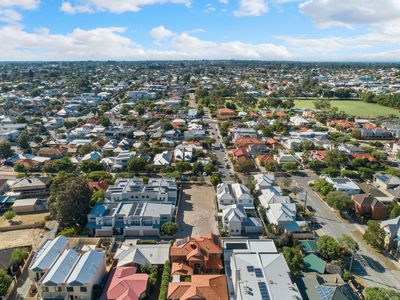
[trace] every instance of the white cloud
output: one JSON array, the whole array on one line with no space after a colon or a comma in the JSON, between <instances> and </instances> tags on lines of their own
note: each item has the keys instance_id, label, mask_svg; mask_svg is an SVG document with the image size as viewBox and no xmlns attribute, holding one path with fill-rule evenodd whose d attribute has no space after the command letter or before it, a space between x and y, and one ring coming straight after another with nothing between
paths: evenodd
<instances>
[{"instance_id":1,"label":"white cloud","mask_svg":"<svg viewBox=\"0 0 400 300\"><path fill-rule=\"evenodd\" d=\"M241 59L264 60L280 60L291 59L292 57L286 47L267 43L263 44L249 44L236 41L222 43L218 43L199 39L186 33L182 33L172 39L172 47L189 58L200 59L208 58L209 59Z\"/></svg>"},{"instance_id":2,"label":"white cloud","mask_svg":"<svg viewBox=\"0 0 400 300\"><path fill-rule=\"evenodd\" d=\"M94 12L92 8L88 6L82 5L78 5L74 6L69 2L63 2L61 6L61 11L62 11L69 14L82 13L92 13Z\"/></svg>"},{"instance_id":3,"label":"white cloud","mask_svg":"<svg viewBox=\"0 0 400 300\"><path fill-rule=\"evenodd\" d=\"M367 24L383 22L400 18L400 0L307 0L300 4L299 8L302 13L313 18L314 23L321 27L326 27L334 25L340 25L350 27L359 24Z\"/></svg>"},{"instance_id":4,"label":"white cloud","mask_svg":"<svg viewBox=\"0 0 400 300\"><path fill-rule=\"evenodd\" d=\"M268 10L268 6L265 0L240 0L239 2L239 6L238 10L234 11L234 15L238 17L249 16L259 16L267 12Z\"/></svg>"},{"instance_id":5,"label":"white cloud","mask_svg":"<svg viewBox=\"0 0 400 300\"><path fill-rule=\"evenodd\" d=\"M191 4L191 0L73 0L68 2L64 2L61 8L64 11L63 6L67 5L67 12L70 13L88 12L101 11L108 11L113 13L136 12L140 10L142 6L160 4L181 4L189 7Z\"/></svg>"},{"instance_id":6,"label":"white cloud","mask_svg":"<svg viewBox=\"0 0 400 300\"><path fill-rule=\"evenodd\" d=\"M286 47L272 44L247 44L236 41L223 43L201 40L186 33L179 34L173 37L166 50L146 49L129 38L123 35L126 29L121 27L97 28L90 30L76 29L66 35L52 34L45 28L32 33L14 26L0 27L0 54L3 60L7 61L14 60L123 60L192 59L253 59L274 60L291 59L291 55Z\"/></svg>"},{"instance_id":7,"label":"white cloud","mask_svg":"<svg viewBox=\"0 0 400 300\"><path fill-rule=\"evenodd\" d=\"M154 39L159 42L160 42L174 35L174 33L170 30L161 25L152 29L151 28L150 34L152 37Z\"/></svg>"},{"instance_id":8,"label":"white cloud","mask_svg":"<svg viewBox=\"0 0 400 300\"><path fill-rule=\"evenodd\" d=\"M38 6L40 2L40 0L0 0L0 7L14 7L23 9L27 10L36 9Z\"/></svg>"},{"instance_id":9,"label":"white cloud","mask_svg":"<svg viewBox=\"0 0 400 300\"><path fill-rule=\"evenodd\" d=\"M220 3L224 4L228 4L229 2L229 0L219 0Z\"/></svg>"},{"instance_id":10,"label":"white cloud","mask_svg":"<svg viewBox=\"0 0 400 300\"><path fill-rule=\"evenodd\" d=\"M18 12L12 9L0 9L0 22L11 23L17 23L22 20L22 15Z\"/></svg>"}]
</instances>

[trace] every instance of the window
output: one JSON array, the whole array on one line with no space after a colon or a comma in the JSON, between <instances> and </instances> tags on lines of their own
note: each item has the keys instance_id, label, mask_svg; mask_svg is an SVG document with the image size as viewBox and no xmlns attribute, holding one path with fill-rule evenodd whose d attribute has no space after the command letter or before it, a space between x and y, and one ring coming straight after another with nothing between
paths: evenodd
<instances>
[{"instance_id":1,"label":"window","mask_svg":"<svg viewBox=\"0 0 400 300\"><path fill-rule=\"evenodd\" d=\"M80 292L87 292L87 288L85 287L80 287Z\"/></svg>"},{"instance_id":2,"label":"window","mask_svg":"<svg viewBox=\"0 0 400 300\"><path fill-rule=\"evenodd\" d=\"M67 292L74 292L74 288L72 287L67 287Z\"/></svg>"},{"instance_id":3,"label":"window","mask_svg":"<svg viewBox=\"0 0 400 300\"><path fill-rule=\"evenodd\" d=\"M42 289L43 292L48 292L49 291L48 287L43 286Z\"/></svg>"},{"instance_id":4,"label":"window","mask_svg":"<svg viewBox=\"0 0 400 300\"><path fill-rule=\"evenodd\" d=\"M57 288L57 292L62 292L62 287L57 287L56 290Z\"/></svg>"}]
</instances>

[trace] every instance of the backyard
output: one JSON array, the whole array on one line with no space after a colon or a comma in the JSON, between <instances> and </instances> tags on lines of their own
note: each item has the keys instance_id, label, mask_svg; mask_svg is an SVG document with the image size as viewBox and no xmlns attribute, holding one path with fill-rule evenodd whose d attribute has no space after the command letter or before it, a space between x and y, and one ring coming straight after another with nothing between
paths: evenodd
<instances>
[{"instance_id":1,"label":"backyard","mask_svg":"<svg viewBox=\"0 0 400 300\"><path fill-rule=\"evenodd\" d=\"M342 111L350 115L355 115L359 116L370 117L387 116L391 114L393 115L400 116L400 111L396 109L372 103L368 103L359 101L345 100L331 100L332 106L338 107ZM314 100L295 100L295 108L301 109L302 108L314 108Z\"/></svg>"}]
</instances>

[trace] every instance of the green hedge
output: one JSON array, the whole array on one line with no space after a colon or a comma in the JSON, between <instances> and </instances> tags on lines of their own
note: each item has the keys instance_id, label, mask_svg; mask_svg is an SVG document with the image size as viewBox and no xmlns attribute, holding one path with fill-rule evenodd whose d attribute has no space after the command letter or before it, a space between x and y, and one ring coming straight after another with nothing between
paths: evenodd
<instances>
[{"instance_id":1,"label":"green hedge","mask_svg":"<svg viewBox=\"0 0 400 300\"><path fill-rule=\"evenodd\" d=\"M167 300L168 286L170 279L171 265L170 261L166 261L164 264L162 276L160 289L160 293L158 299L159 300Z\"/></svg>"}]
</instances>

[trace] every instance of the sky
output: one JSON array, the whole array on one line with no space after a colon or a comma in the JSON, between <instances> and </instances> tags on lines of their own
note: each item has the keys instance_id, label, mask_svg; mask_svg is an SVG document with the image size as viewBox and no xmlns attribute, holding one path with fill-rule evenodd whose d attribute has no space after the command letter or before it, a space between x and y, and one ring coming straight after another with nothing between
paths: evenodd
<instances>
[{"instance_id":1,"label":"sky","mask_svg":"<svg viewBox=\"0 0 400 300\"><path fill-rule=\"evenodd\" d=\"M395 62L400 61L400 0L0 0L0 61L97 60L187 60L212 59L315 61L374 61Z\"/></svg>"}]
</instances>

